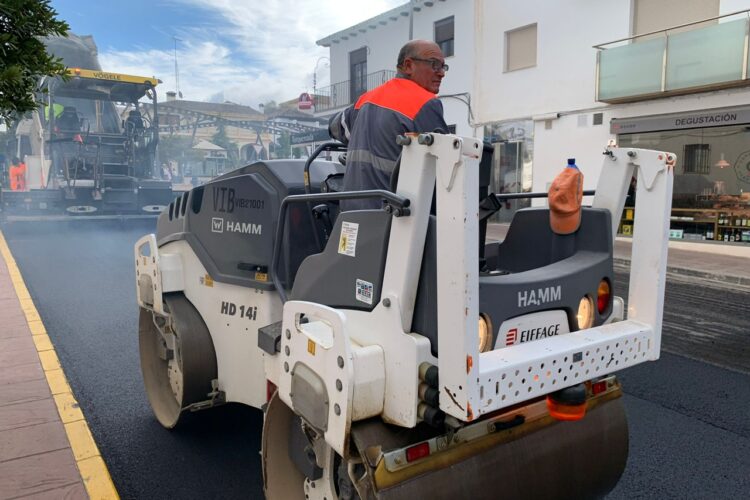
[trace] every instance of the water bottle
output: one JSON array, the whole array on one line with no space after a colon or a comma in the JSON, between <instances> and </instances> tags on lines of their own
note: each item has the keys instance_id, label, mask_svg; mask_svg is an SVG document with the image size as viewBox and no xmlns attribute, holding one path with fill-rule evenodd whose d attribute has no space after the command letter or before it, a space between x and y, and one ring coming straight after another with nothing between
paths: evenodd
<instances>
[{"instance_id":1,"label":"water bottle","mask_svg":"<svg viewBox=\"0 0 750 500\"><path fill-rule=\"evenodd\" d=\"M570 168L574 168L578 170L578 168L575 162L575 158L570 158L568 159L567 160L567 167Z\"/></svg>"}]
</instances>

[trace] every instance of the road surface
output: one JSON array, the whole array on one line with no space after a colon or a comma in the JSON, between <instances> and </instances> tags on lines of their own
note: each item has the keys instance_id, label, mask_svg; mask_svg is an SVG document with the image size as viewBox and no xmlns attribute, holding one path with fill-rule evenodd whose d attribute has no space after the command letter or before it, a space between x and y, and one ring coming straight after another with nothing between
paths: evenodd
<instances>
[{"instance_id":1,"label":"road surface","mask_svg":"<svg viewBox=\"0 0 750 500\"><path fill-rule=\"evenodd\" d=\"M252 408L230 405L190 416L178 430L164 431L152 416L143 389L138 359L137 324L133 262L133 244L140 236L155 229L154 221L76 221L72 222L9 224L3 231L122 498L257 498L263 495L259 455L262 414ZM682 279L668 281L662 360L621 371L631 436L629 461L623 478L608 498L742 498L750 489L750 357L747 345L749 291ZM623 275L618 272L617 293L624 287Z\"/></svg>"}]
</instances>

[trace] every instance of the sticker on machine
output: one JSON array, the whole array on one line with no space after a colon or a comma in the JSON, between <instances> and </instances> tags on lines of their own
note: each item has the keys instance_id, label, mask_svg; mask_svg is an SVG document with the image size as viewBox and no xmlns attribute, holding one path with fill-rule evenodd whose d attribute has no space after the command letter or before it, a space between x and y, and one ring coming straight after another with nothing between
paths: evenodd
<instances>
[{"instance_id":1,"label":"sticker on machine","mask_svg":"<svg viewBox=\"0 0 750 500\"><path fill-rule=\"evenodd\" d=\"M355 257L357 237L359 223L343 222L342 225L338 248L338 253L349 256Z\"/></svg>"},{"instance_id":2,"label":"sticker on machine","mask_svg":"<svg viewBox=\"0 0 750 500\"><path fill-rule=\"evenodd\" d=\"M497 349L528 342L565 334L570 333L567 316L565 312L560 310L553 310L529 314L510 319L503 322L499 329L494 348Z\"/></svg>"},{"instance_id":3,"label":"sticker on machine","mask_svg":"<svg viewBox=\"0 0 750 500\"><path fill-rule=\"evenodd\" d=\"M356 299L369 305L372 305L373 299L373 290L374 288L372 283L360 279L356 279Z\"/></svg>"}]
</instances>

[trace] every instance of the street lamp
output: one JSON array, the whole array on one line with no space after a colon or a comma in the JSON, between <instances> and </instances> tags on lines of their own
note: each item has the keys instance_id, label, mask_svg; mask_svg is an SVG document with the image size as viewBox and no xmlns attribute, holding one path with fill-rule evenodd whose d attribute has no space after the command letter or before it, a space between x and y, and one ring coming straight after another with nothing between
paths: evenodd
<instances>
[{"instance_id":1,"label":"street lamp","mask_svg":"<svg viewBox=\"0 0 750 500\"><path fill-rule=\"evenodd\" d=\"M317 97L316 93L317 81L317 74L318 64L323 60L327 60L330 67L330 59L326 56L322 56L317 59L314 69L313 74L313 104L317 112Z\"/></svg>"},{"instance_id":2,"label":"street lamp","mask_svg":"<svg viewBox=\"0 0 750 500\"><path fill-rule=\"evenodd\" d=\"M175 36L173 36L174 44L174 70L175 74L176 86L177 96L181 99L183 96L180 90L179 75L178 63L177 58L177 41L182 42L182 40Z\"/></svg>"}]
</instances>

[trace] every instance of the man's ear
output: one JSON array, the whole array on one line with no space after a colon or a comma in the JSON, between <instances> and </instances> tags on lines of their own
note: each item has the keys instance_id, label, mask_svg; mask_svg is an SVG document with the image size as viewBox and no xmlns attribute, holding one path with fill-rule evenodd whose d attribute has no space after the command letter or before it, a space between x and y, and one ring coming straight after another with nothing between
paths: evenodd
<instances>
[{"instance_id":1,"label":"man's ear","mask_svg":"<svg viewBox=\"0 0 750 500\"><path fill-rule=\"evenodd\" d=\"M401 71L404 75L411 76L413 72L413 67L414 63L412 60L406 59L403 64L401 68Z\"/></svg>"}]
</instances>

